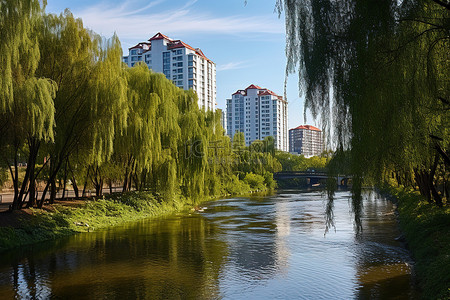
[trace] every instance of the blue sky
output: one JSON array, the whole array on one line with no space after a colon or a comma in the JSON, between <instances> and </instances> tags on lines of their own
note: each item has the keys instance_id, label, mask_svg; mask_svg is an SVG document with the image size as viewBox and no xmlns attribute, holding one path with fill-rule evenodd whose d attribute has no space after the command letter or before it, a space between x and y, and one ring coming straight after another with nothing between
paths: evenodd
<instances>
[{"instance_id":1,"label":"blue sky","mask_svg":"<svg viewBox=\"0 0 450 300\"><path fill-rule=\"evenodd\" d=\"M284 16L278 18L278 14L274 12L275 0L248 0L246 6L243 0L214 1L210 0L109 0L47 0L46 12L58 14L69 8L75 16L81 18L85 26L107 38L111 37L115 31L120 39L126 56L129 48L139 42L147 40L156 33L160 32L174 39L180 39L196 48L201 48L204 54L217 64L217 108L224 108L226 99L237 90L245 88L252 83L269 89L280 95L284 94L285 66L285 43ZM292 128L305 123L303 114L303 98L298 96L297 75L293 74L289 78L287 88L287 99L289 103L288 125ZM309 113L306 123L317 126Z\"/></svg>"}]
</instances>

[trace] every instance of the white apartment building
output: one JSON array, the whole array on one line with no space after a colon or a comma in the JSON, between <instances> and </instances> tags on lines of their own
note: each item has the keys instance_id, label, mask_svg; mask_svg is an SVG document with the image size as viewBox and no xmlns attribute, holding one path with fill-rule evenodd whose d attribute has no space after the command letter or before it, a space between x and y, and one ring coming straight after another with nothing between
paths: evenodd
<instances>
[{"instance_id":1,"label":"white apartment building","mask_svg":"<svg viewBox=\"0 0 450 300\"><path fill-rule=\"evenodd\" d=\"M243 132L245 136L246 145L250 145L254 140L262 140L268 136L272 136L275 141L275 147L280 150L284 151L288 151L287 121L287 101L273 92L269 90L252 84L244 90L239 90L233 94L231 99L227 99L227 134L232 138L236 132Z\"/></svg>"},{"instance_id":2,"label":"white apartment building","mask_svg":"<svg viewBox=\"0 0 450 300\"><path fill-rule=\"evenodd\" d=\"M200 108L207 110L214 110L216 105L216 67L214 62L207 58L199 48L194 48L180 40L174 40L160 33L159 32L146 42L142 42L130 48L128 56L124 56L123 60L129 67L133 67L136 63L142 61L151 69L156 72L161 72L177 86L186 90L192 89L198 94L198 104Z\"/></svg>"},{"instance_id":3,"label":"white apartment building","mask_svg":"<svg viewBox=\"0 0 450 300\"><path fill-rule=\"evenodd\" d=\"M301 154L306 157L317 156L321 155L324 150L324 142L322 132L319 128L309 125L301 125L289 130L289 152L295 154Z\"/></svg>"}]
</instances>

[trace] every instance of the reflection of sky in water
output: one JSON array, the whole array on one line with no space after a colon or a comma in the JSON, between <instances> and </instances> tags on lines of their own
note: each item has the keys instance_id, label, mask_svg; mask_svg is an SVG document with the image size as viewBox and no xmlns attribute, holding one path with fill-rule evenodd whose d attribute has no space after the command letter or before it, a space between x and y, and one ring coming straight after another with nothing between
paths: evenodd
<instances>
[{"instance_id":1,"label":"reflection of sky in water","mask_svg":"<svg viewBox=\"0 0 450 300\"><path fill-rule=\"evenodd\" d=\"M381 297L389 295L404 299L413 298L408 253L393 239L398 235L392 210L392 204L371 194L364 202L363 233L356 236L347 192L337 192L334 205L336 232L332 228L325 237L325 200L323 193L311 192L285 191L273 196L263 197L226 199L208 203L205 212L146 221L95 233L77 235L69 238L4 253L0 260L0 298L99 298L106 297L121 298L256 299L343 299Z\"/></svg>"}]
</instances>

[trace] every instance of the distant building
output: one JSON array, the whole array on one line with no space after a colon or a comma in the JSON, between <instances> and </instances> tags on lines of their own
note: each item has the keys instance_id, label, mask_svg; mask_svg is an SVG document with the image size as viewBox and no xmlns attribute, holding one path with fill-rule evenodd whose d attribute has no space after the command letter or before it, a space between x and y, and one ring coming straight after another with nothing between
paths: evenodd
<instances>
[{"instance_id":1,"label":"distant building","mask_svg":"<svg viewBox=\"0 0 450 300\"><path fill-rule=\"evenodd\" d=\"M287 122L287 101L270 90L252 84L244 90L239 90L232 95L231 99L227 99L227 133L232 139L236 132L244 132L246 145L250 145L254 140L262 140L266 137L271 136L274 138L276 148L283 151L288 151Z\"/></svg>"},{"instance_id":2,"label":"distant building","mask_svg":"<svg viewBox=\"0 0 450 300\"><path fill-rule=\"evenodd\" d=\"M123 57L123 60L130 68L140 61L144 62L148 67L156 72L161 72L177 86L186 90L193 89L198 95L198 106L207 110L214 110L216 103L216 70L215 63L208 59L199 48L194 48L180 40L174 40L160 33L158 33L146 42L139 43L129 49L129 55Z\"/></svg>"},{"instance_id":3,"label":"distant building","mask_svg":"<svg viewBox=\"0 0 450 300\"><path fill-rule=\"evenodd\" d=\"M217 108L216 110L220 116L220 122L225 131L225 135L226 135L227 125L226 114L224 110Z\"/></svg>"},{"instance_id":4,"label":"distant building","mask_svg":"<svg viewBox=\"0 0 450 300\"><path fill-rule=\"evenodd\" d=\"M306 157L317 156L321 154L324 150L323 139L322 131L314 126L308 125L302 125L295 128L289 130L289 153L301 154Z\"/></svg>"}]
</instances>

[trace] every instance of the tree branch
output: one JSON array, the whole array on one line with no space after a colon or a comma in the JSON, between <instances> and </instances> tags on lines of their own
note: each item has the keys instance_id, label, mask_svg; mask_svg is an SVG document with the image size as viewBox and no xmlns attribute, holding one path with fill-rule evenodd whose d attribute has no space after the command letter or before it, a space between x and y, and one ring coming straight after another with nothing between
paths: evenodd
<instances>
[{"instance_id":1,"label":"tree branch","mask_svg":"<svg viewBox=\"0 0 450 300\"><path fill-rule=\"evenodd\" d=\"M450 4L449 2L445 2L440 0L430 0L432 1L441 6L442 6L447 9L450 10Z\"/></svg>"}]
</instances>

